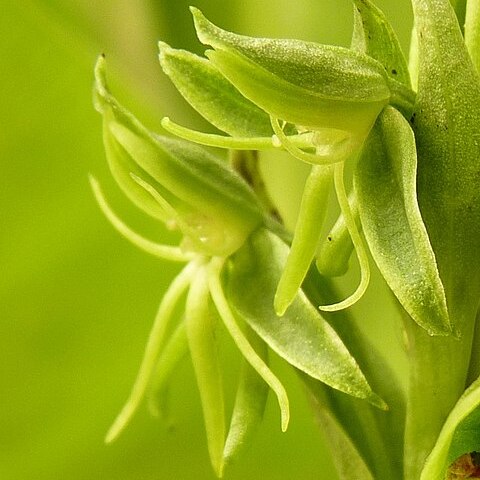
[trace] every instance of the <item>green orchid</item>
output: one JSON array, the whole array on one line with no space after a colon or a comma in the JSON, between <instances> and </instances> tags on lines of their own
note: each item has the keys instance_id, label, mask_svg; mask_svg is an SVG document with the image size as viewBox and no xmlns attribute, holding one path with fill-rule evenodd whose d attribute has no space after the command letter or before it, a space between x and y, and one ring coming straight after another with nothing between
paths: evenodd
<instances>
[{"instance_id":1,"label":"green orchid","mask_svg":"<svg viewBox=\"0 0 480 480\"><path fill-rule=\"evenodd\" d=\"M164 44L160 45L160 58L163 68L191 105L219 128L233 135L222 139L217 136L199 135L172 124L170 120L164 120L163 125L170 131L193 141L232 148L274 148L280 146L299 159L313 164L305 189L289 257L277 288L274 305L278 315L283 315L295 297L315 256L320 272L334 275L345 272L352 249L356 250L361 271L361 279L356 291L344 300L330 305L318 306L323 311L337 311L351 306L362 297L368 286L370 275L369 261L352 205L348 199L343 179L344 163L359 154L377 119L388 103L411 115L415 94L410 90L408 71L396 38L376 9L366 8L372 28L384 28L376 37L376 42L366 42L362 23L356 28L352 49L288 40L255 39L226 32L210 23L197 9L191 9L200 41L214 46L215 51L207 51L208 61L187 52L177 51ZM428 303L441 304L439 311L426 327L432 334L444 334L450 331L445 297L428 237L424 232L419 248L424 250L414 258L426 267L410 287L415 290L427 274L437 284ZM319 245L332 183L335 187L341 211L337 232L328 235L330 247ZM393 276L399 280L393 289L404 306L409 303L400 291L407 275L399 275L398 269L393 269ZM268 114L274 134L264 138L252 136L268 130ZM415 220L421 230L423 223L414 197L412 207L416 211ZM228 109L241 112L238 120L227 113ZM402 138L410 136L408 124L402 131ZM384 44L386 39L388 47L375 51L375 45ZM203 81L191 83L198 75ZM289 127L291 134L284 133L285 125ZM423 320L412 314L421 325ZM343 263L338 257L343 250ZM243 120L244 116L251 120L248 124ZM305 141L303 150L297 145Z\"/></svg>"},{"instance_id":2,"label":"green orchid","mask_svg":"<svg viewBox=\"0 0 480 480\"><path fill-rule=\"evenodd\" d=\"M480 9L476 0L451 4L446 0L413 0L416 34L409 65L386 15L369 0L354 0L354 29L350 49L296 40L253 38L228 32L210 23L197 8L191 8L199 41L211 47L203 57L159 43L161 67L188 103L223 134L205 133L162 119L163 129L180 140L148 131L107 89L102 56L96 66L95 105L103 117L104 143L110 170L120 188L141 210L182 233L180 247L158 244L131 230L113 211L93 176L90 183L102 211L117 230L138 247L162 259L187 263L163 297L132 394L106 437L111 442L128 423L146 395L153 411L163 415L166 385L180 359L190 351L202 403L210 460L218 477L248 441L262 417L269 388L277 395L283 431L289 423L289 401L281 381L268 366L269 349L295 368L305 384L332 446L340 478L426 480L458 477L465 461L474 473L472 452L480 451L480 443L471 430L478 427L478 360L472 352L480 294L480 141L480 81L478 75ZM395 298L395 307L402 317L410 374L407 391L396 381L372 340L362 333L350 308L366 294L372 267L370 257ZM310 165L294 233L287 231L264 185L258 159L265 150L280 151ZM223 324L245 360L228 429L216 333ZM333 280L350 270L350 257L355 250L361 277L354 292L346 295ZM325 225L333 188L340 208L333 226ZM203 147L217 147L229 150L229 164ZM456 14L466 11L464 37Z\"/></svg>"},{"instance_id":3,"label":"green orchid","mask_svg":"<svg viewBox=\"0 0 480 480\"><path fill-rule=\"evenodd\" d=\"M233 459L261 418L268 392L264 384L272 389L277 398L281 413L281 427L284 432L289 424L289 403L287 394L281 382L268 366L267 345L288 362L311 377L351 395L365 399L380 408L385 408L385 404L371 389L357 364L333 329L311 306L304 294L297 299L289 317L285 318L282 325L265 330L259 323L262 318L269 322L274 316L272 302L252 317L237 309L249 302L246 298L236 303L236 310L232 308L224 290L224 282L234 283L235 276L248 260L258 256L255 248L271 249L273 260L270 269L262 265L254 265L253 270L256 280L263 280L262 290L266 296L278 280L288 247L278 236L281 226L275 227L249 187L236 172L211 154L195 145L157 135L149 131L114 98L107 88L105 76L105 59L101 56L96 65L95 106L103 116L105 148L110 169L118 185L139 208L168 226L181 232L183 239L179 247L158 244L131 230L116 214L107 201L97 180L91 176L91 185L98 203L106 217L121 234L139 248L162 259L186 263L165 294L158 310L138 375L129 398L107 435L106 442L112 442L128 423L147 393L153 412L162 413L166 384L177 363L189 349L192 358L202 403L211 463L217 475L222 477L224 465ZM246 362L239 384L231 425L227 435L221 369L215 337L220 318ZM185 293L186 299L183 317L178 324L175 311ZM290 342L290 334L295 328L297 340ZM304 351L306 339L315 349ZM299 317L306 319L304 323L298 324ZM271 268L278 265L273 276ZM274 233L267 233L269 228L274 228Z\"/></svg>"}]
</instances>

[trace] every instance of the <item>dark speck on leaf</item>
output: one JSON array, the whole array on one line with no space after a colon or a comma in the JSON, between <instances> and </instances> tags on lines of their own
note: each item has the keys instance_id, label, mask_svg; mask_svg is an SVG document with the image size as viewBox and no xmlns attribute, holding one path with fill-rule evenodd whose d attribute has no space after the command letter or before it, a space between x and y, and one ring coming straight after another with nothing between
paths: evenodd
<instances>
[{"instance_id":1,"label":"dark speck on leaf","mask_svg":"<svg viewBox=\"0 0 480 480\"><path fill-rule=\"evenodd\" d=\"M391 72L393 75L397 75L397 73L396 69L392 69Z\"/></svg>"},{"instance_id":2,"label":"dark speck on leaf","mask_svg":"<svg viewBox=\"0 0 480 480\"><path fill-rule=\"evenodd\" d=\"M332 237L330 236L327 237L328 241L332 241Z\"/></svg>"}]
</instances>

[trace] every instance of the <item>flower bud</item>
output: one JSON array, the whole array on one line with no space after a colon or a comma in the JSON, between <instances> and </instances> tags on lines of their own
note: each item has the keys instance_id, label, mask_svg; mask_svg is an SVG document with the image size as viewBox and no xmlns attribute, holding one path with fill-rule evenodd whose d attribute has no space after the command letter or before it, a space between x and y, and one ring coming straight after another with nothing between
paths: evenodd
<instances>
[{"instance_id":1,"label":"flower bud","mask_svg":"<svg viewBox=\"0 0 480 480\"><path fill-rule=\"evenodd\" d=\"M383 107L389 102L391 94L383 65L368 56L345 48L293 40L267 39L253 38L234 34L223 30L210 23L199 10L191 8L200 42L213 46L214 50L205 53L213 64L243 95L274 117L313 130L325 127L349 132L353 137L364 138Z\"/></svg>"},{"instance_id":2,"label":"flower bud","mask_svg":"<svg viewBox=\"0 0 480 480\"><path fill-rule=\"evenodd\" d=\"M253 192L243 180L224 163L203 149L190 143L156 135L146 129L133 115L120 105L107 89L104 76L104 58L99 58L96 70L96 106L104 117L104 133L106 141L117 146L117 150L110 150L110 154L116 156L108 162L115 165L117 183L132 198L132 189L136 189L135 196L137 205L146 211L152 210L151 200L155 201L160 212L157 216L170 225L179 228L185 236L183 247L203 254L217 256L228 256L240 247L251 232L262 223L262 212Z\"/></svg>"}]
</instances>

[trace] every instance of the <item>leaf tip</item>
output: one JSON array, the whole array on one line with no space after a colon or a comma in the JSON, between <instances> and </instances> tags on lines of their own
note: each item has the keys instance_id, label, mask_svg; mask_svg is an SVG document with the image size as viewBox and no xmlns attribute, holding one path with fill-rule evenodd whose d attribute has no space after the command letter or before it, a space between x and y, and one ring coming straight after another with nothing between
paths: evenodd
<instances>
[{"instance_id":1,"label":"leaf tip","mask_svg":"<svg viewBox=\"0 0 480 480\"><path fill-rule=\"evenodd\" d=\"M390 410L388 405L380 396L373 392L372 392L370 396L366 399L370 404L384 411L388 411Z\"/></svg>"},{"instance_id":2,"label":"leaf tip","mask_svg":"<svg viewBox=\"0 0 480 480\"><path fill-rule=\"evenodd\" d=\"M459 332L455 329L449 324L443 324L439 326L434 328L427 328L427 333L432 337L439 336L443 337L452 336L456 338L459 338L460 336Z\"/></svg>"},{"instance_id":3,"label":"leaf tip","mask_svg":"<svg viewBox=\"0 0 480 480\"><path fill-rule=\"evenodd\" d=\"M223 456L216 464L212 465L214 470L214 472L218 479L219 478L223 478L224 474L225 460L224 462Z\"/></svg>"},{"instance_id":4,"label":"leaf tip","mask_svg":"<svg viewBox=\"0 0 480 480\"><path fill-rule=\"evenodd\" d=\"M438 321L436 322L422 325L427 332L431 336L442 336L444 337L448 336L452 336L458 339L460 337L460 333L456 327L451 323L449 314L447 309L445 300L441 303L440 312L437 311L436 319L437 317Z\"/></svg>"},{"instance_id":5,"label":"leaf tip","mask_svg":"<svg viewBox=\"0 0 480 480\"><path fill-rule=\"evenodd\" d=\"M198 37L201 43L205 44L209 44L212 39L211 35L216 29L221 30L210 22L197 7L190 6L190 11L193 17L195 29Z\"/></svg>"},{"instance_id":6,"label":"leaf tip","mask_svg":"<svg viewBox=\"0 0 480 480\"><path fill-rule=\"evenodd\" d=\"M165 42L161 41L158 42L159 56L159 61L162 68L164 72L168 75L169 75L169 66L168 62L169 58L173 56L175 51L170 45Z\"/></svg>"},{"instance_id":7,"label":"leaf tip","mask_svg":"<svg viewBox=\"0 0 480 480\"><path fill-rule=\"evenodd\" d=\"M104 439L105 444L111 444L118 437L120 433L123 428L123 425L120 425L117 419L110 428L107 433Z\"/></svg>"},{"instance_id":8,"label":"leaf tip","mask_svg":"<svg viewBox=\"0 0 480 480\"><path fill-rule=\"evenodd\" d=\"M289 423L290 417L289 411L288 408L286 410L282 412L281 425L281 429L284 434L287 431Z\"/></svg>"},{"instance_id":9,"label":"leaf tip","mask_svg":"<svg viewBox=\"0 0 480 480\"><path fill-rule=\"evenodd\" d=\"M94 76L95 80L94 85L94 107L99 113L103 113L106 100L107 95L108 97L108 91L106 79L106 64L105 55L101 54L98 58L95 65L94 72Z\"/></svg>"},{"instance_id":10,"label":"leaf tip","mask_svg":"<svg viewBox=\"0 0 480 480\"><path fill-rule=\"evenodd\" d=\"M285 313L291 302L288 298L286 298L282 291L278 291L281 289L277 289L277 292L275 293L274 302L274 308L275 312L278 317L282 317Z\"/></svg>"}]
</instances>

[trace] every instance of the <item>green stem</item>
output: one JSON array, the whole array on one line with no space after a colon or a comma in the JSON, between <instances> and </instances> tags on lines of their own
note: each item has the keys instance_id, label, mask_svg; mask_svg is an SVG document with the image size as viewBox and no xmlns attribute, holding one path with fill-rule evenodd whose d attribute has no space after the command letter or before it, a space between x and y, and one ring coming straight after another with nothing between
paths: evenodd
<instances>
[{"instance_id":1,"label":"green stem","mask_svg":"<svg viewBox=\"0 0 480 480\"><path fill-rule=\"evenodd\" d=\"M419 478L426 459L433 448L444 422L452 408L464 391L467 379L474 328L475 311L468 311L466 307L471 305L465 298L461 305L450 303L450 317L454 320L460 337L433 337L407 317L405 324L408 337L408 351L410 362L410 380L408 398L405 440L405 480L415 480Z\"/></svg>"},{"instance_id":2,"label":"green stem","mask_svg":"<svg viewBox=\"0 0 480 480\"><path fill-rule=\"evenodd\" d=\"M260 170L259 156L259 152L254 150L235 150L231 149L229 152L229 162L232 167L251 187L254 191L259 201L269 215L278 221L282 221L280 215L267 189Z\"/></svg>"}]
</instances>

